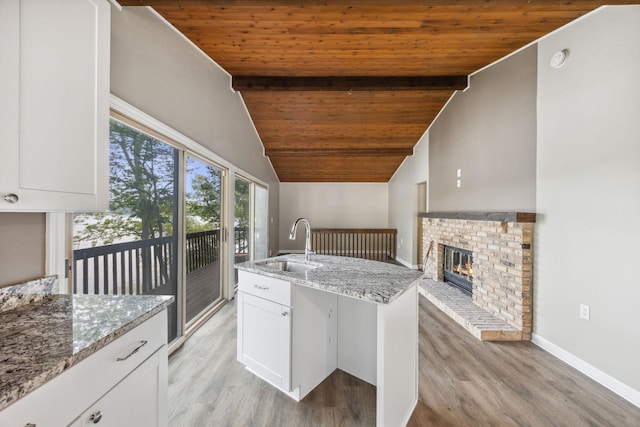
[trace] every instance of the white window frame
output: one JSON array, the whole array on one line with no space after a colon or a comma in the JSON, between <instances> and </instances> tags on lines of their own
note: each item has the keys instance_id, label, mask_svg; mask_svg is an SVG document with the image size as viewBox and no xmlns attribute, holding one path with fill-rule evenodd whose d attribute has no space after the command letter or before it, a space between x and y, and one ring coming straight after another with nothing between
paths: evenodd
<instances>
[{"instance_id":1,"label":"white window frame","mask_svg":"<svg viewBox=\"0 0 640 427\"><path fill-rule=\"evenodd\" d=\"M227 211L223 214L224 219L223 230L226 253L233 253L234 242L230 235L235 219L235 191L231 191L235 186L235 176L238 175L267 189L267 199L269 192L269 184L247 172L195 141L128 103L115 95L111 94L110 99L110 108L118 114L131 120L157 133L172 142L176 143L178 148L214 164L219 165L228 171L228 190L224 201ZM47 236L46 251L47 255L46 274L57 274L60 279L60 293L69 293L69 286L65 279L67 255L69 251L66 246L67 226L67 217L65 213L47 213ZM226 289L224 293L228 299L233 299L235 283L233 273L234 263L233 257L227 255L227 263L223 268L225 272L223 276Z\"/></svg>"}]
</instances>

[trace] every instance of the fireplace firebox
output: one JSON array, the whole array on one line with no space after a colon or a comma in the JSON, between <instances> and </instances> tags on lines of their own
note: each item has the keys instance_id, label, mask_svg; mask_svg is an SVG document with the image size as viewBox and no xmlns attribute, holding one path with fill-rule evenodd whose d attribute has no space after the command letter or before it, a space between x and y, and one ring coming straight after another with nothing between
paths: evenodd
<instances>
[{"instance_id":1,"label":"fireplace firebox","mask_svg":"<svg viewBox=\"0 0 640 427\"><path fill-rule=\"evenodd\" d=\"M444 281L449 283L457 287L472 296L473 288L473 253L468 250L444 245L444 264L443 262Z\"/></svg>"}]
</instances>

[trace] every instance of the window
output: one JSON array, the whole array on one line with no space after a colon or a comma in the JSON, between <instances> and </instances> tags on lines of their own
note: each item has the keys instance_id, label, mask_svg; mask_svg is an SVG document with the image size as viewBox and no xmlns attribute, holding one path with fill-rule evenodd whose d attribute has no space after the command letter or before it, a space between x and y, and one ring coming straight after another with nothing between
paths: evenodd
<instances>
[{"instance_id":1,"label":"window","mask_svg":"<svg viewBox=\"0 0 640 427\"><path fill-rule=\"evenodd\" d=\"M73 244L69 245L72 270L68 288L75 293L104 294L173 294L175 301L169 308L168 336L171 343L180 344L183 336L196 328L227 299L232 296L234 281L229 269L233 264L229 255L248 260L256 249L261 253L266 250L266 212L267 188L244 172L237 180L232 194L228 188L228 176L237 177L238 169L200 145L114 97L111 104L137 121L114 112L110 124L110 210L105 213L73 213L73 221L56 221L49 233L55 235L55 228L66 229ZM231 211L226 207L233 198L237 202ZM258 216L256 210L258 205L263 206ZM58 241L53 247L63 247Z\"/></svg>"}]
</instances>

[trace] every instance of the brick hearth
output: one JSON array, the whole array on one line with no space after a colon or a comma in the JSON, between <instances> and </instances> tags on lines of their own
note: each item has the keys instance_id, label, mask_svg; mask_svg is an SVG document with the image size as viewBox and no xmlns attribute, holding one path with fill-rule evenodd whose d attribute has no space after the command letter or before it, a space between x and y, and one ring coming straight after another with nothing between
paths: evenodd
<instances>
[{"instance_id":1,"label":"brick hearth","mask_svg":"<svg viewBox=\"0 0 640 427\"><path fill-rule=\"evenodd\" d=\"M466 297L467 301L494 317L496 321L494 325L503 324L504 328L485 328L481 325L490 323L478 311L471 309L452 310L444 301L439 301L437 296L431 295L430 299L446 313L464 326L480 339L491 340L530 340L532 327L532 269L533 233L535 214L513 213L462 213L422 213L423 221L423 258L429 253L425 266L425 277L442 286L448 286L443 283L443 267L444 245L452 246L472 251L474 276L472 298ZM441 294L440 299L445 298L443 293L432 287L432 294Z\"/></svg>"}]
</instances>

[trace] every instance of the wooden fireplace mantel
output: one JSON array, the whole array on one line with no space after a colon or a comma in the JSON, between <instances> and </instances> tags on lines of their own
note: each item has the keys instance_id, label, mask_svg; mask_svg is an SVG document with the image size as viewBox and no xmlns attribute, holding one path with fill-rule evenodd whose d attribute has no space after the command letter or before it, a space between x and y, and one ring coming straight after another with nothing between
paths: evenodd
<instances>
[{"instance_id":1,"label":"wooden fireplace mantel","mask_svg":"<svg viewBox=\"0 0 640 427\"><path fill-rule=\"evenodd\" d=\"M417 216L424 218L454 219L465 220L489 221L508 222L531 223L536 223L536 213L514 212L420 212Z\"/></svg>"}]
</instances>

